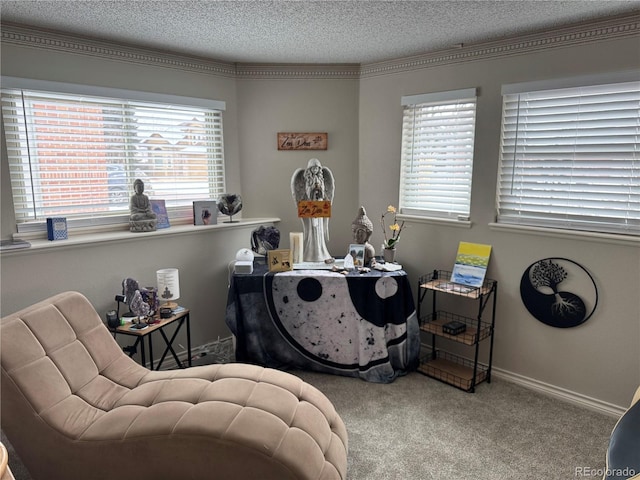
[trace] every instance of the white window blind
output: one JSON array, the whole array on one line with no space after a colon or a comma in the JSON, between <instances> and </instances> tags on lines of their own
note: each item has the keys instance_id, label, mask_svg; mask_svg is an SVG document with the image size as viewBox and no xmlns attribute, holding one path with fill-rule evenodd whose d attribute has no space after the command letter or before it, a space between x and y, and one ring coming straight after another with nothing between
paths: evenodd
<instances>
[{"instance_id":1,"label":"white window blind","mask_svg":"<svg viewBox=\"0 0 640 480\"><path fill-rule=\"evenodd\" d=\"M637 235L640 230L640 81L503 94L503 114L497 198L498 222L601 232L631 234Z\"/></svg>"},{"instance_id":2,"label":"white window blind","mask_svg":"<svg viewBox=\"0 0 640 480\"><path fill-rule=\"evenodd\" d=\"M429 216L457 218L468 218L470 211L476 105L476 89L471 89L403 97L401 102L404 106L402 136L400 188L400 208L402 213Z\"/></svg>"},{"instance_id":3,"label":"white window blind","mask_svg":"<svg viewBox=\"0 0 640 480\"><path fill-rule=\"evenodd\" d=\"M127 222L134 179L140 178L144 181L146 194L151 198L164 199L171 217L191 215L193 200L216 199L225 190L222 111L214 108L194 106L194 99L186 99L184 106L180 104L42 91L20 88L2 88L2 110L16 219L19 231L40 228L46 217L66 216L71 227L98 224ZM179 101L181 97L161 98Z\"/></svg>"}]
</instances>

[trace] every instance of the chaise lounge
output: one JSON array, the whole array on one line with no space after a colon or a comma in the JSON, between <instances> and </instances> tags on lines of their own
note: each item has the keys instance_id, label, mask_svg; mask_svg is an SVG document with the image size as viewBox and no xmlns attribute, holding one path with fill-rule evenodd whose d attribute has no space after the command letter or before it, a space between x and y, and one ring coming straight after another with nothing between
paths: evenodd
<instances>
[{"instance_id":1,"label":"chaise lounge","mask_svg":"<svg viewBox=\"0 0 640 480\"><path fill-rule=\"evenodd\" d=\"M614 427L610 439L606 457L606 462L607 466L603 480L640 480L640 388L639 386L634 395L630 406L620 418Z\"/></svg>"},{"instance_id":2,"label":"chaise lounge","mask_svg":"<svg viewBox=\"0 0 640 480\"><path fill-rule=\"evenodd\" d=\"M347 464L347 432L344 424L331 403L319 390L288 373L245 364L212 365L169 371L150 371L129 358L115 341L88 300L78 292L65 292L1 319L1 418L3 430L35 480L138 479L302 479L345 479Z\"/></svg>"}]
</instances>

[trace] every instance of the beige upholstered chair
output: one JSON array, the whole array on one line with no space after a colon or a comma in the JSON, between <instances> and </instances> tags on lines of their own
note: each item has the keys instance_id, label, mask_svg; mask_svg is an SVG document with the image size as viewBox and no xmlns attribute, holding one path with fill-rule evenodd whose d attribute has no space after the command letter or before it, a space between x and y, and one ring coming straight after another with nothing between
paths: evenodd
<instances>
[{"instance_id":1,"label":"beige upholstered chair","mask_svg":"<svg viewBox=\"0 0 640 480\"><path fill-rule=\"evenodd\" d=\"M8 465L8 453L6 447L0 442L0 480L15 480L10 469Z\"/></svg>"},{"instance_id":2,"label":"beige upholstered chair","mask_svg":"<svg viewBox=\"0 0 640 480\"><path fill-rule=\"evenodd\" d=\"M1 320L1 427L35 480L162 479L345 479L347 463L347 435L345 427L330 401L317 389L294 376L280 371L243 364L211 365L171 371L149 371L123 353L88 300L79 293L67 291Z\"/></svg>"}]
</instances>

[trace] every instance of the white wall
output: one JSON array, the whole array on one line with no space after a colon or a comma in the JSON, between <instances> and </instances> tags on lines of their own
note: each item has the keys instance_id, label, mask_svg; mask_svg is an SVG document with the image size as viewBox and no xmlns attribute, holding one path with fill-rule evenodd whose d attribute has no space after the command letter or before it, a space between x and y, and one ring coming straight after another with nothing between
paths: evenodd
<instances>
[{"instance_id":1,"label":"white wall","mask_svg":"<svg viewBox=\"0 0 640 480\"><path fill-rule=\"evenodd\" d=\"M378 248L383 237L377 220L388 204L397 204L401 124L400 96L404 95L479 86L471 229L420 223L409 224L399 246L398 258L405 266L414 285L419 275L434 268L451 269L459 240L491 244L494 248L488 275L499 281L494 366L502 371L606 403L625 406L640 381L640 294L640 249L634 246L591 240L579 236L564 238L492 230L500 119L500 86L505 83L626 69L638 66L639 43L637 36L538 51L530 53L378 75L366 75L359 79L285 79L231 78L213 73L102 58L87 54L2 44L2 74L214 98L228 102L224 120L228 189L244 195L246 217L281 217L282 246L288 245L288 232L301 230L289 188L292 172L314 156L333 170L338 187L331 226L330 250L338 256L351 240L350 226L360 204L364 205L376 228L372 244ZM84 291L100 312L112 307L114 291L125 274L148 282L158 267L179 266L184 304L192 308L192 326L195 345L229 333L223 321L228 261L239 247L247 244L251 227L237 229L57 250L3 255L1 265L2 316L64 289ZM545 326L528 314L520 300L518 284L525 267L545 257L567 257L585 266L595 278L601 296L594 316L580 327L563 330ZM277 131L328 131L330 148L325 152L277 152ZM2 152L2 238L14 230L13 212L7 197L8 184L6 155Z\"/></svg>"},{"instance_id":2,"label":"white wall","mask_svg":"<svg viewBox=\"0 0 640 480\"><path fill-rule=\"evenodd\" d=\"M617 405L626 405L640 382L640 303L638 292L640 281L640 247L587 239L578 235L562 238L532 233L516 233L492 230L488 224L493 222L499 146L502 84L639 68L640 44L636 38L545 50L530 54L471 61L393 74L365 77L360 82L360 200L370 212L382 212L388 203L397 203L402 110L399 97L406 95L478 87L476 139L474 157L471 228L459 228L433 224L409 224L399 245L398 257L413 279L435 268L451 270L459 241L491 244L493 248L488 275L498 281L498 302L495 338L494 367L537 382L569 390L584 396ZM595 279L599 293L598 307L591 319L576 328L560 329L544 325L528 313L520 299L519 286L521 275L532 262L549 257L568 258L584 266ZM370 186L386 170L385 182L377 181L375 189ZM381 232L377 231L375 245L380 245Z\"/></svg>"}]
</instances>

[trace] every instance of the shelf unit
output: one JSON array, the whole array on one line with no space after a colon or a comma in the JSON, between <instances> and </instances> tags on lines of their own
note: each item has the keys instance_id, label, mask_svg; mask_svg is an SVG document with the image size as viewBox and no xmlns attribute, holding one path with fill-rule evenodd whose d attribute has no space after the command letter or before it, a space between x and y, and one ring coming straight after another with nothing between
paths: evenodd
<instances>
[{"instance_id":1,"label":"shelf unit","mask_svg":"<svg viewBox=\"0 0 640 480\"><path fill-rule=\"evenodd\" d=\"M417 311L421 330L431 335L431 345L429 351L421 358L418 371L426 375L454 386L468 392L474 392L477 385L485 380L490 384L493 352L493 337L495 322L497 284L495 280L485 279L481 287L471 287L451 282L451 271L435 270L419 278ZM437 309L437 296L443 294L470 299L478 303L477 318L472 318ZM446 339L474 349L473 360L437 348L436 339ZM481 341L488 341L490 345L488 363L479 363L479 350ZM450 322L458 322L464 325L464 331L457 334L447 333L443 327ZM422 306L428 293L432 294L432 311L424 314ZM489 302L491 302L491 312L489 321L481 319Z\"/></svg>"}]
</instances>

